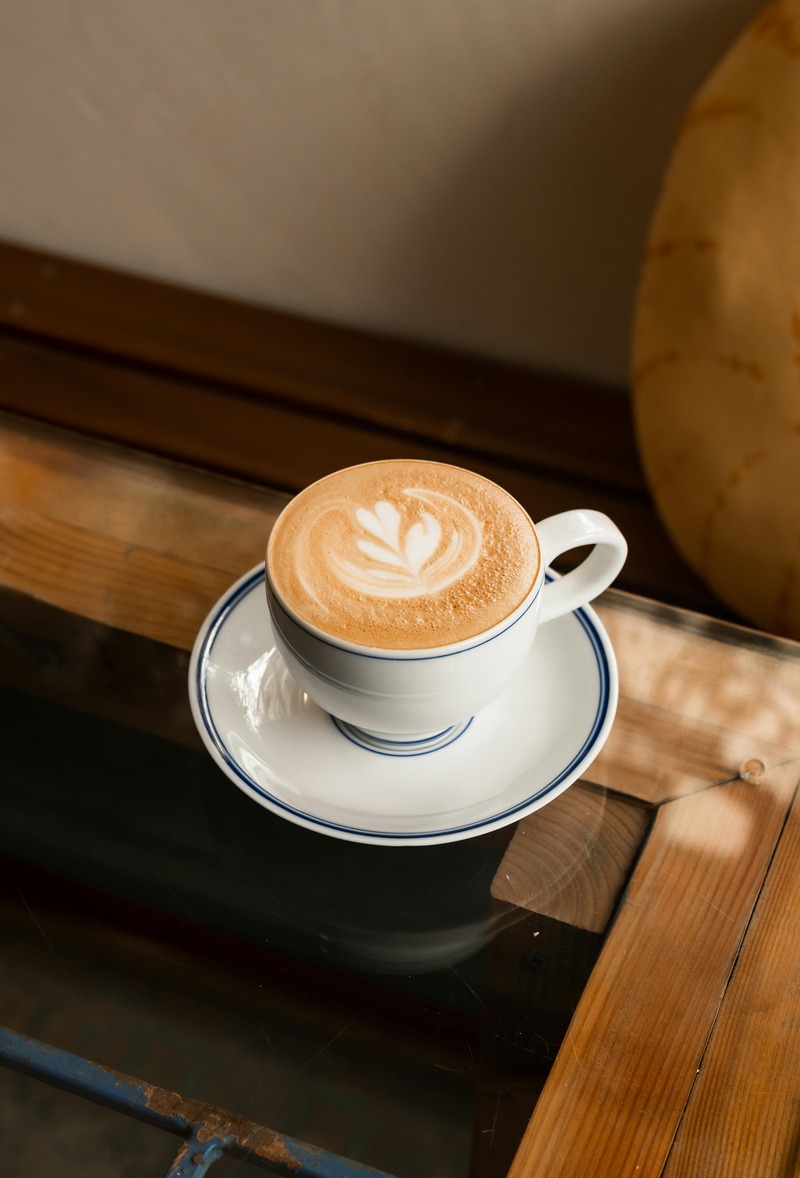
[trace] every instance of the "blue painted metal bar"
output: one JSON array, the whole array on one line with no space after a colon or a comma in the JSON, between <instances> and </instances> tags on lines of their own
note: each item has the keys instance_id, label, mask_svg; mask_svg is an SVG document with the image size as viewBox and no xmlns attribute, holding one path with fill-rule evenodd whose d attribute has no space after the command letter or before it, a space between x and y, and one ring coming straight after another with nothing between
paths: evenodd
<instances>
[{"instance_id":1,"label":"blue painted metal bar","mask_svg":"<svg viewBox=\"0 0 800 1178\"><path fill-rule=\"evenodd\" d=\"M393 1178L388 1174L288 1137L211 1104L191 1100L0 1026L0 1063L31 1076L186 1139L165 1178L199 1178L223 1155L240 1159L276 1174L290 1175L294 1178Z\"/></svg>"}]
</instances>

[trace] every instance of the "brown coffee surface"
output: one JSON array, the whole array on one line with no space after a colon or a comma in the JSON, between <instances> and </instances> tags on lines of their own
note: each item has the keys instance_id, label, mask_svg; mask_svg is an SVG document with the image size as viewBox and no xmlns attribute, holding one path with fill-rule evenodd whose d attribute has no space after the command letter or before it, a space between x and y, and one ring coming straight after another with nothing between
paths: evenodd
<instances>
[{"instance_id":1,"label":"brown coffee surface","mask_svg":"<svg viewBox=\"0 0 800 1178\"><path fill-rule=\"evenodd\" d=\"M504 489L477 474L444 464L410 460L390 460L353 467L330 475L305 489L287 505L274 527L268 547L268 570L277 593L303 619L330 635L369 647L399 650L428 649L469 639L486 631L507 618L526 597L539 573L540 553L532 522L522 507Z\"/></svg>"}]
</instances>

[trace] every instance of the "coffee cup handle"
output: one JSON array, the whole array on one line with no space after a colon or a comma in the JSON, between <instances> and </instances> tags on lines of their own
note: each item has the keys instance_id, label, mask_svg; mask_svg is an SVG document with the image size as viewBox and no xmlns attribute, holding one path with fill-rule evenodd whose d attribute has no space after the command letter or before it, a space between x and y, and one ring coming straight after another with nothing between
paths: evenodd
<instances>
[{"instance_id":1,"label":"coffee cup handle","mask_svg":"<svg viewBox=\"0 0 800 1178\"><path fill-rule=\"evenodd\" d=\"M571 549L592 544L594 548L579 565L558 579L548 583L543 590L539 619L542 623L571 612L585 605L609 587L621 570L627 556L627 544L622 534L610 518L598 511L587 509L577 509L552 516L536 524L544 565L548 566L559 555Z\"/></svg>"}]
</instances>

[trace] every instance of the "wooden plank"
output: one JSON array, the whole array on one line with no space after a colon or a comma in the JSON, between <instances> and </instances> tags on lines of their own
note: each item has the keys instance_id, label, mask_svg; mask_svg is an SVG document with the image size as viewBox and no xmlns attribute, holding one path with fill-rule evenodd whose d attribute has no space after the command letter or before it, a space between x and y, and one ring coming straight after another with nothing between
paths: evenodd
<instances>
[{"instance_id":1,"label":"wooden plank","mask_svg":"<svg viewBox=\"0 0 800 1178\"><path fill-rule=\"evenodd\" d=\"M173 558L168 555L64 524L54 525L40 517L0 504L0 548L3 552L3 586L29 594L45 602L109 626L148 637L185 649L190 648L211 601L220 596L232 579L219 570Z\"/></svg>"},{"instance_id":2,"label":"wooden plank","mask_svg":"<svg viewBox=\"0 0 800 1178\"><path fill-rule=\"evenodd\" d=\"M205 410L207 391L133 371L110 373L104 365L82 359L79 364L48 361L44 380L57 376L51 392L69 425L80 426L80 410L72 420L69 406L92 399L102 431L118 441L123 436L147 450L152 423L141 410L148 401L155 407L161 450L185 462L211 468L220 463L256 482L293 491L340 466L384 457L414 457L453 462L455 456L446 448L397 438L390 440L364 426L327 422L275 405L265 410L247 401L211 427ZM591 505L607 511L631 540L631 549L624 573L625 583L636 591L669 584L678 597L684 583L682 568L667 542L648 539L640 545L635 537L650 537L648 508L624 495L600 490L592 495ZM474 462L473 468L506 486L536 518L587 504L583 490L489 462ZM41 374L37 365L7 371L8 353L0 353L0 387L17 387L21 407ZM14 461L9 431L19 437L24 431L24 421L4 415L2 466L12 470ZM157 481L156 467L150 466L148 476ZM59 443L69 449L70 440L62 435Z\"/></svg>"},{"instance_id":3,"label":"wooden plank","mask_svg":"<svg viewBox=\"0 0 800 1178\"><path fill-rule=\"evenodd\" d=\"M202 383L214 394L218 414L226 415L225 399L247 394L257 403L276 398L304 413L327 414L470 452L555 471L558 477L587 478L645 495L627 397L593 383L530 370L503 362L356 331L0 242L0 351L14 348L14 341L50 342ZM59 406L44 398L42 384L26 392L28 410L65 425ZM20 410L12 388L0 384L0 406Z\"/></svg>"},{"instance_id":4,"label":"wooden plank","mask_svg":"<svg viewBox=\"0 0 800 1178\"><path fill-rule=\"evenodd\" d=\"M263 559L268 532L284 500L279 496L78 438L62 438L48 430L33 431L0 421L0 584L86 618L188 650L210 606L238 576Z\"/></svg>"},{"instance_id":5,"label":"wooden plank","mask_svg":"<svg viewBox=\"0 0 800 1178\"><path fill-rule=\"evenodd\" d=\"M800 1173L800 1122L798 1118L800 1042L800 920L800 796L796 797L710 1043L703 1060L679 1134L664 1172L665 1178L693 1178L700 1173L711 1178L761 1178L766 1175L793 1177Z\"/></svg>"},{"instance_id":6,"label":"wooden plank","mask_svg":"<svg viewBox=\"0 0 800 1178\"><path fill-rule=\"evenodd\" d=\"M287 497L267 489L220 477L123 448L106 445L72 434L0 414L0 500L9 507L57 525L68 525L133 546L146 548L191 563L200 563L233 576L263 559L268 533Z\"/></svg>"},{"instance_id":7,"label":"wooden plank","mask_svg":"<svg viewBox=\"0 0 800 1178\"><path fill-rule=\"evenodd\" d=\"M547 806L519 822L492 882L491 895L497 899L593 932L601 932L606 928L650 820L650 813L646 808L578 783Z\"/></svg>"},{"instance_id":8,"label":"wooden plank","mask_svg":"<svg viewBox=\"0 0 800 1178\"><path fill-rule=\"evenodd\" d=\"M662 805L599 959L583 995L512 1168L510 1178L544 1174L551 1178L587 1173L618 1178L655 1178L661 1173L701 1064L707 1040L797 784L800 761L774 768L758 786L740 780Z\"/></svg>"},{"instance_id":9,"label":"wooden plank","mask_svg":"<svg viewBox=\"0 0 800 1178\"><path fill-rule=\"evenodd\" d=\"M614 727L607 744L589 771L591 781L653 805L737 777L742 763L755 758L774 765L800 752L796 702L800 693L800 669L797 662L776 655L777 651L800 650L797 644L773 645L754 633L736 629L737 643L720 641L713 625L703 634L703 618L693 627L676 626L672 613L661 622L653 614L627 609L624 596L616 609L611 598L597 609L612 640L620 669L620 702Z\"/></svg>"}]
</instances>

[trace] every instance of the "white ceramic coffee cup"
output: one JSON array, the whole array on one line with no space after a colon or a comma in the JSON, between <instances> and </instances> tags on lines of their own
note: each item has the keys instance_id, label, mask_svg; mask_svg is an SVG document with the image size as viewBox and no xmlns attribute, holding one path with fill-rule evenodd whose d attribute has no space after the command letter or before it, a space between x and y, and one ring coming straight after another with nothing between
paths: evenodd
<instances>
[{"instance_id":1,"label":"white ceramic coffee cup","mask_svg":"<svg viewBox=\"0 0 800 1178\"><path fill-rule=\"evenodd\" d=\"M554 515L533 526L541 549L538 570L529 593L513 612L496 625L464 641L416 650L391 650L365 646L328 634L299 616L278 592L267 563L266 587L275 642L293 678L315 703L339 720L373 742L408 743L427 741L466 721L494 701L506 689L529 654L539 625L584 606L609 586L623 567L628 544L614 522L598 511L580 509ZM558 579L545 583L545 567L567 550L592 545L592 550L579 565Z\"/></svg>"}]
</instances>

